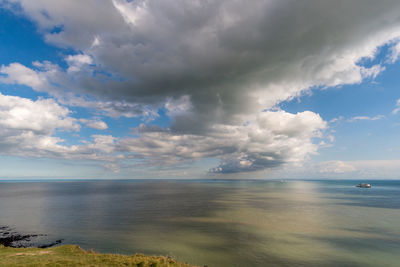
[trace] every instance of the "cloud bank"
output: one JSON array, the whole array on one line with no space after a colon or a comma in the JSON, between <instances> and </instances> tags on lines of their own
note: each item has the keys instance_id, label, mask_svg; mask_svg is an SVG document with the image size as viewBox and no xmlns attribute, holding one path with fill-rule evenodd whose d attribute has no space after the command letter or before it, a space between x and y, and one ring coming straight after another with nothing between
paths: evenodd
<instances>
[{"instance_id":1,"label":"cloud bank","mask_svg":"<svg viewBox=\"0 0 400 267\"><path fill-rule=\"evenodd\" d=\"M72 49L75 53L65 57L66 69L49 62L35 62L30 68L17 62L1 67L0 83L27 85L39 92L45 92L61 105L84 107L108 117L142 117L147 122L159 116L158 110L165 109L172 122L167 128L142 127L136 137L120 138L112 142L115 148L103 151L126 153L133 159L144 159L152 163L166 164L217 156L222 162L210 172L223 173L254 171L277 167L289 162L300 163L319 149L313 139L321 137L327 124L319 115L310 111L294 114L275 109L279 103L297 97L314 88L325 88L357 83L374 78L385 69L383 63L367 67L359 62L374 58L379 47L386 44L393 44L392 61L398 59L397 44L400 37L400 2L396 0L373 1L357 0L352 1L288 0L230 1L120 0L94 1L9 0L1 1L3 8L20 8L20 12L34 21L47 42L59 47ZM107 129L98 123L87 126L99 129Z\"/></svg>"}]
</instances>

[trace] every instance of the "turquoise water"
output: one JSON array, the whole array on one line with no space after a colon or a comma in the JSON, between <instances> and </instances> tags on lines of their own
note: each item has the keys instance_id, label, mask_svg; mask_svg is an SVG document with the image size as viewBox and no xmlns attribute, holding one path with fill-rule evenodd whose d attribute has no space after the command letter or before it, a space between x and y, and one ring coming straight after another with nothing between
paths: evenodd
<instances>
[{"instance_id":1,"label":"turquoise water","mask_svg":"<svg viewBox=\"0 0 400 267\"><path fill-rule=\"evenodd\" d=\"M6 225L22 233L46 234L48 240L64 239L64 243L77 244L87 249L92 248L102 252L132 254L138 252L161 255L172 255L180 260L198 265L223 266L400 266L400 181L370 181L372 189L355 188L358 181L211 181L204 180L182 181L155 181L133 180L128 181L4 182L0 182L0 226Z\"/></svg>"}]
</instances>

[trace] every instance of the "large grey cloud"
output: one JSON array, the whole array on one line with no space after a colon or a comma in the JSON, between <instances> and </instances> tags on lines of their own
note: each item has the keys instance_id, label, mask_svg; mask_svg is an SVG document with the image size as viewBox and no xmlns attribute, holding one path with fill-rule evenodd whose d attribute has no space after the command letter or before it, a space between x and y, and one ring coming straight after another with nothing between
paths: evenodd
<instances>
[{"instance_id":1,"label":"large grey cloud","mask_svg":"<svg viewBox=\"0 0 400 267\"><path fill-rule=\"evenodd\" d=\"M293 98L314 87L327 87L360 82L364 79L373 78L385 68L381 64L367 68L358 63L363 58L373 58L378 46L397 41L400 35L400 2L395 0L374 1L370 0L334 1L309 0L209 1L144 0L128 1L120 0L94 1L11 0L2 2L4 7L12 7L12 3L21 5L23 13L35 21L48 42L63 47L72 47L77 53L66 58L69 68L63 70L52 64L25 71L41 79L23 79L20 73L13 77L17 65L4 66L1 71L8 76L1 81L11 83L22 83L47 92L61 100L64 91L70 91L72 96L62 102L102 110L113 116L156 116L155 109L165 106L173 121L169 128L169 135L178 138L189 138L192 145L186 146L192 153L198 152L194 147L199 138L216 145L208 151L222 149L222 153L203 154L222 158L222 164L215 170L237 171L247 161L252 163L250 170L266 168L293 160L290 153L282 153L281 157L275 156L281 149L260 151L255 154L246 147L229 146L228 150L219 148L224 138L218 139L215 135L222 135L221 128L225 127L239 129L248 139L251 134L242 126L263 116L262 110L271 108L282 101ZM325 124L315 113L309 127L314 133L324 128ZM311 145L314 134L294 133L295 139ZM276 138L269 139L267 133L258 145L263 147L276 145ZM240 143L239 137L229 135L229 131L224 135L229 142ZM281 124L277 122L269 125L268 131L272 132ZM88 95L97 98L96 102L81 98ZM143 141L132 150L138 153ZM316 150L303 148L305 155ZM264 128L258 126L252 130L263 132ZM165 131L161 136L154 136L162 141L166 135ZM175 152L177 157L192 158ZM142 133L142 140L146 140L148 133ZM281 117L277 111L276 118ZM134 143L141 139L129 141Z\"/></svg>"},{"instance_id":2,"label":"large grey cloud","mask_svg":"<svg viewBox=\"0 0 400 267\"><path fill-rule=\"evenodd\" d=\"M49 42L64 46L71 46L79 51L84 51L94 57L94 63L125 78L124 83L98 84L83 78L79 81L92 93L101 94L108 98L124 99L133 102L152 102L172 96L190 95L196 109L213 111L221 106L224 113L230 115L269 107L277 102L291 97L300 91L316 85L333 85L357 82L372 73L355 65L362 56L372 56L375 47L399 36L399 1L380 2L359 0L349 1L251 1L135 1L127 2L123 0L105 1L57 1L41 0L35 1L19 0L10 2L20 2L26 14L38 23ZM62 31L53 33L52 28L62 26Z\"/></svg>"},{"instance_id":3,"label":"large grey cloud","mask_svg":"<svg viewBox=\"0 0 400 267\"><path fill-rule=\"evenodd\" d=\"M218 157L222 160L220 166L212 169L213 173L228 173L261 170L267 168L280 166L281 164L290 162L295 164L301 162L310 154L316 154L318 145L310 143L311 138L321 136L321 131L326 127L326 123L317 114L308 111L296 114L292 114L282 111L260 113L255 120L240 126L214 125L212 131L205 135L179 134L154 127L141 126L135 131L141 134L141 138L126 138L118 143L119 150L127 151L135 155L139 155L159 164L171 163L208 157Z\"/></svg>"}]
</instances>

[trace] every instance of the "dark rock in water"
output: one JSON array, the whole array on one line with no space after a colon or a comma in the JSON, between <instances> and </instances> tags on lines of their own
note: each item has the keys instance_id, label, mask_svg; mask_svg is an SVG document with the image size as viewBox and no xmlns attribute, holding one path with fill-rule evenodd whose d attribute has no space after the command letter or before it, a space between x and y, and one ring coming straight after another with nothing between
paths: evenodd
<instances>
[{"instance_id":1,"label":"dark rock in water","mask_svg":"<svg viewBox=\"0 0 400 267\"><path fill-rule=\"evenodd\" d=\"M0 244L5 246L8 247L18 247L18 245L16 245L16 242L23 241L30 241L31 236L32 237L36 237L38 235L23 235L13 232L12 232L10 228L5 226L2 226L0 229Z\"/></svg>"},{"instance_id":2,"label":"dark rock in water","mask_svg":"<svg viewBox=\"0 0 400 267\"><path fill-rule=\"evenodd\" d=\"M38 248L46 248L54 246L58 244L62 243L63 239L58 239L60 240L57 240L51 243L38 246Z\"/></svg>"},{"instance_id":3,"label":"dark rock in water","mask_svg":"<svg viewBox=\"0 0 400 267\"><path fill-rule=\"evenodd\" d=\"M32 234L28 234L26 235L20 234L12 230L10 227L6 226L0 226L0 245L2 245L6 247L23 248L28 247L35 247L44 248L51 247L55 245L59 244L63 241L60 239L55 241L47 244L43 244L37 245L36 246L31 242L33 238L37 238L41 236L45 236L47 235Z\"/></svg>"}]
</instances>

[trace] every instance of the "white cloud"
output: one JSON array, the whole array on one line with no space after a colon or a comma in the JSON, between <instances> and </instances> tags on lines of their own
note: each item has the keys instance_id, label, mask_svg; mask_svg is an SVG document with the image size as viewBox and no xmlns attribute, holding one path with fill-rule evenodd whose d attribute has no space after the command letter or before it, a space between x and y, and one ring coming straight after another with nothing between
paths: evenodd
<instances>
[{"instance_id":1,"label":"white cloud","mask_svg":"<svg viewBox=\"0 0 400 267\"><path fill-rule=\"evenodd\" d=\"M331 119L329 122L330 123L336 123L341 121L345 118L343 116L339 116L339 117Z\"/></svg>"},{"instance_id":2,"label":"white cloud","mask_svg":"<svg viewBox=\"0 0 400 267\"><path fill-rule=\"evenodd\" d=\"M37 74L34 70L28 68L18 63L12 63L7 66L2 65L0 69L0 73L8 75L6 77L2 76L0 78L1 83L17 84L22 84L27 85L33 88L39 88L46 83L46 78Z\"/></svg>"},{"instance_id":3,"label":"white cloud","mask_svg":"<svg viewBox=\"0 0 400 267\"><path fill-rule=\"evenodd\" d=\"M0 94L0 152L2 153L25 156L41 156L47 154L58 153L62 153L69 149L59 144L63 142L63 140L52 135L58 130L74 131L78 131L80 126L74 118L69 117L70 112L67 108L59 106L53 99L39 99L35 101L28 99L15 96L9 96Z\"/></svg>"},{"instance_id":4,"label":"white cloud","mask_svg":"<svg viewBox=\"0 0 400 267\"><path fill-rule=\"evenodd\" d=\"M75 55L70 55L65 58L65 59L69 66L67 70L67 72L72 74L72 73L76 72L81 71L84 66L88 65L93 64L93 60L92 59L89 55L82 54L79 54Z\"/></svg>"},{"instance_id":5,"label":"white cloud","mask_svg":"<svg viewBox=\"0 0 400 267\"><path fill-rule=\"evenodd\" d=\"M80 131L80 126L77 119L70 117L71 112L66 108L59 105L52 99L38 99L36 101L21 97L4 95L0 93L0 154L27 157L61 158L66 159L82 159L106 161L114 161L121 158L110 154L114 151L115 143L115 138L111 136L97 135L92 136L93 142L86 142L82 145L72 145L68 146L62 138L56 136L59 131Z\"/></svg>"},{"instance_id":6,"label":"white cloud","mask_svg":"<svg viewBox=\"0 0 400 267\"><path fill-rule=\"evenodd\" d=\"M12 130L31 131L37 133L51 133L58 129L79 131L79 125L74 118L69 117L70 111L66 108L59 105L52 99L39 99L35 101L28 99L15 96L8 96L0 93L0 127L4 130Z\"/></svg>"},{"instance_id":7,"label":"white cloud","mask_svg":"<svg viewBox=\"0 0 400 267\"><path fill-rule=\"evenodd\" d=\"M87 55L83 54L78 54L76 55L70 55L66 57L66 61L71 65L79 65L92 64L93 62L91 57Z\"/></svg>"},{"instance_id":8,"label":"white cloud","mask_svg":"<svg viewBox=\"0 0 400 267\"><path fill-rule=\"evenodd\" d=\"M108 129L108 125L104 122L99 120L93 120L83 119L78 120L86 125L87 127L99 130L104 130Z\"/></svg>"},{"instance_id":9,"label":"white cloud","mask_svg":"<svg viewBox=\"0 0 400 267\"><path fill-rule=\"evenodd\" d=\"M400 110L400 99L398 99L396 103L396 107L392 112L393 114L397 114Z\"/></svg>"},{"instance_id":10,"label":"white cloud","mask_svg":"<svg viewBox=\"0 0 400 267\"><path fill-rule=\"evenodd\" d=\"M363 116L356 116L349 119L348 120L349 122L353 122L362 120L366 120L373 121L380 120L386 117L383 115L378 115L373 117Z\"/></svg>"},{"instance_id":11,"label":"white cloud","mask_svg":"<svg viewBox=\"0 0 400 267\"><path fill-rule=\"evenodd\" d=\"M400 55L400 42L397 42L396 44L391 47L391 53L388 58L389 63L394 63L399 59ZM399 41L398 39L397 41Z\"/></svg>"},{"instance_id":12,"label":"white cloud","mask_svg":"<svg viewBox=\"0 0 400 267\"><path fill-rule=\"evenodd\" d=\"M66 88L72 85L68 83L68 78L58 65L51 63L47 61L41 62L36 61L31 64L38 69L29 68L19 63L12 63L7 66L2 65L0 69L0 82L8 84L16 84L25 85L30 87L34 90L40 92L44 92L48 93L53 96L62 95L70 91Z\"/></svg>"},{"instance_id":13,"label":"white cloud","mask_svg":"<svg viewBox=\"0 0 400 267\"><path fill-rule=\"evenodd\" d=\"M115 149L115 142L116 138L110 135L93 135L94 142L90 144L88 144L88 148L91 148L103 151L107 153L112 153Z\"/></svg>"},{"instance_id":14,"label":"white cloud","mask_svg":"<svg viewBox=\"0 0 400 267\"><path fill-rule=\"evenodd\" d=\"M128 2L124 0L112 0L112 2L114 6L118 11L121 15L126 23L129 24L135 25L137 21L140 17L145 15L140 13L145 13L146 3L147 2L143 1L139 4L135 5L132 5Z\"/></svg>"},{"instance_id":15,"label":"white cloud","mask_svg":"<svg viewBox=\"0 0 400 267\"><path fill-rule=\"evenodd\" d=\"M352 164L341 161L326 161L328 162L323 162L317 165L318 171L321 173L337 174L353 172L357 170Z\"/></svg>"},{"instance_id":16,"label":"white cloud","mask_svg":"<svg viewBox=\"0 0 400 267\"><path fill-rule=\"evenodd\" d=\"M87 125L88 127L100 130L104 130L109 128L108 127L106 123L102 121L94 121L87 123Z\"/></svg>"}]
</instances>

